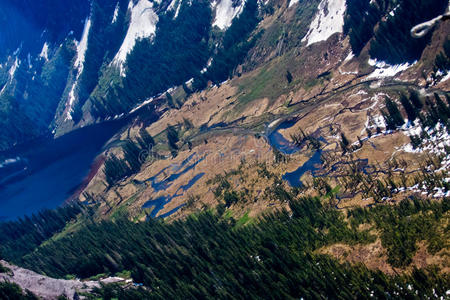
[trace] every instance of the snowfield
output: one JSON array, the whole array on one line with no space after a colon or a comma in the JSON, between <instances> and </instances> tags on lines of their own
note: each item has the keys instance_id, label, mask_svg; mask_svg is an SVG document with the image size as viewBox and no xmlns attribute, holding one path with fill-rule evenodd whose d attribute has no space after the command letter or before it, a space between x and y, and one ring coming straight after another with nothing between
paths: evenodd
<instances>
[{"instance_id":1,"label":"snowfield","mask_svg":"<svg viewBox=\"0 0 450 300\"><path fill-rule=\"evenodd\" d=\"M344 16L346 9L346 0L322 0L319 5L318 12L315 17L310 26L309 30L307 34L302 40L303 42L307 41L307 46L318 42L327 40L331 36L336 33L342 33L344 24Z\"/></svg>"},{"instance_id":2,"label":"snowfield","mask_svg":"<svg viewBox=\"0 0 450 300\"><path fill-rule=\"evenodd\" d=\"M153 10L153 6L152 2L145 0L141 0L135 5L133 5L133 1L130 0L128 8L131 12L131 17L129 27L127 33L121 46L119 50L114 59L114 63L121 67L121 75L124 76L123 64L126 60L127 55L129 54L135 45L137 39L142 38L146 38L154 36L156 31L156 25L158 21L158 16Z\"/></svg>"},{"instance_id":3,"label":"snowfield","mask_svg":"<svg viewBox=\"0 0 450 300\"><path fill-rule=\"evenodd\" d=\"M212 5L213 9L215 6L215 12L216 12L214 21L213 26L218 26L222 31L226 29L231 25L234 18L240 15L243 10L245 4L245 0L241 0L240 6L233 7L233 3L232 0L218 0L221 1L217 4L215 1Z\"/></svg>"}]
</instances>

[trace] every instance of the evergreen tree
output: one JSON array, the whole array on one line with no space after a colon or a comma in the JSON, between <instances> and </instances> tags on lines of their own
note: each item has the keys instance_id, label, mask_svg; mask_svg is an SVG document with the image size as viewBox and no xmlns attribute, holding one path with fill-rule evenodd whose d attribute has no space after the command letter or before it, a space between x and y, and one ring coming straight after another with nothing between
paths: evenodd
<instances>
[{"instance_id":1,"label":"evergreen tree","mask_svg":"<svg viewBox=\"0 0 450 300\"><path fill-rule=\"evenodd\" d=\"M289 85L292 81L293 79L293 77L289 70L287 70L286 74L286 78L288 82Z\"/></svg>"},{"instance_id":2,"label":"evergreen tree","mask_svg":"<svg viewBox=\"0 0 450 300\"><path fill-rule=\"evenodd\" d=\"M126 141L124 147L123 145L124 157L125 161L127 162L131 170L131 173L135 173L140 170L141 165L142 163L140 160L140 156L141 150L136 144L131 141Z\"/></svg>"},{"instance_id":3,"label":"evergreen tree","mask_svg":"<svg viewBox=\"0 0 450 300\"><path fill-rule=\"evenodd\" d=\"M23 291L17 284L8 282L4 281L6 282L0 282L0 299L11 300L38 300L39 298L35 296L35 295L28 291L27 290L25 294Z\"/></svg>"},{"instance_id":4,"label":"evergreen tree","mask_svg":"<svg viewBox=\"0 0 450 300\"><path fill-rule=\"evenodd\" d=\"M177 108L176 104L175 103L173 98L170 93L166 93L165 95L167 100L168 106L171 108Z\"/></svg>"},{"instance_id":5,"label":"evergreen tree","mask_svg":"<svg viewBox=\"0 0 450 300\"><path fill-rule=\"evenodd\" d=\"M349 144L350 144L344 133L341 133L341 139L340 144L341 142L341 147L344 153L346 153L348 149Z\"/></svg>"},{"instance_id":6,"label":"evergreen tree","mask_svg":"<svg viewBox=\"0 0 450 300\"><path fill-rule=\"evenodd\" d=\"M177 144L179 140L178 133L175 128L174 126L170 125L169 124L166 130L166 131L168 142L169 145L172 150L178 150L178 146Z\"/></svg>"},{"instance_id":7,"label":"evergreen tree","mask_svg":"<svg viewBox=\"0 0 450 300\"><path fill-rule=\"evenodd\" d=\"M400 96L400 100L407 114L409 122L410 121L414 126L414 121L417 117L417 109L414 107L413 106L408 98L402 93Z\"/></svg>"},{"instance_id":8,"label":"evergreen tree","mask_svg":"<svg viewBox=\"0 0 450 300\"><path fill-rule=\"evenodd\" d=\"M110 154L110 156L106 159L105 163L104 172L106 179L107 183L111 186L115 184L118 181L129 175L131 172L130 168L127 165L124 161L117 158L114 154Z\"/></svg>"},{"instance_id":9,"label":"evergreen tree","mask_svg":"<svg viewBox=\"0 0 450 300\"><path fill-rule=\"evenodd\" d=\"M447 39L444 43L443 47L444 51L441 52L436 56L435 61L435 70L438 71L438 70L443 72L446 74L450 68L450 39Z\"/></svg>"},{"instance_id":10,"label":"evergreen tree","mask_svg":"<svg viewBox=\"0 0 450 300\"><path fill-rule=\"evenodd\" d=\"M154 146L155 144L155 142L153 138L144 127L140 129L139 134L141 138L145 144L146 148L150 148Z\"/></svg>"},{"instance_id":11,"label":"evergreen tree","mask_svg":"<svg viewBox=\"0 0 450 300\"><path fill-rule=\"evenodd\" d=\"M421 100L420 99L419 95L416 91L412 90L411 89L409 99L414 106L417 110L421 110L423 108L423 104Z\"/></svg>"},{"instance_id":12,"label":"evergreen tree","mask_svg":"<svg viewBox=\"0 0 450 300\"><path fill-rule=\"evenodd\" d=\"M347 7L344 19L344 33L349 35L353 53L358 56L365 45L373 36L374 26L378 23L382 16L382 12L376 5L376 4L369 0L346 0L346 7Z\"/></svg>"},{"instance_id":13,"label":"evergreen tree","mask_svg":"<svg viewBox=\"0 0 450 300\"><path fill-rule=\"evenodd\" d=\"M435 98L436 102L436 106L433 110L433 114L435 115L435 119L437 116L437 121L441 121L445 126L448 124L448 119L450 116L450 107L445 104L437 93L434 93Z\"/></svg>"},{"instance_id":14,"label":"evergreen tree","mask_svg":"<svg viewBox=\"0 0 450 300\"><path fill-rule=\"evenodd\" d=\"M403 118L398 108L397 104L390 99L390 98L386 97L385 100L385 105L387 109L387 112L382 113L384 118L387 125L387 129L390 130L394 130L399 126L403 126L404 122Z\"/></svg>"},{"instance_id":15,"label":"evergreen tree","mask_svg":"<svg viewBox=\"0 0 450 300\"><path fill-rule=\"evenodd\" d=\"M428 1L418 0L407 0L393 1L388 1L387 10L383 11L383 15L388 15L388 16L380 21L373 39L370 44L370 56L385 61L391 64L396 64L418 60L431 38L432 32L428 33L425 37L419 39L413 38L410 34L411 27L431 19L438 15L442 14L448 6L448 0L432 0ZM394 16L388 14L392 11L394 11Z\"/></svg>"},{"instance_id":16,"label":"evergreen tree","mask_svg":"<svg viewBox=\"0 0 450 300\"><path fill-rule=\"evenodd\" d=\"M203 76L217 85L231 77L234 70L242 61L256 41L259 37L259 35L250 38L250 34L256 27L259 21L258 14L258 5L257 0L246 0L242 13L238 17L234 19L231 25L226 31L219 49L214 57L211 65ZM200 79L199 85L207 80L205 79Z\"/></svg>"}]
</instances>

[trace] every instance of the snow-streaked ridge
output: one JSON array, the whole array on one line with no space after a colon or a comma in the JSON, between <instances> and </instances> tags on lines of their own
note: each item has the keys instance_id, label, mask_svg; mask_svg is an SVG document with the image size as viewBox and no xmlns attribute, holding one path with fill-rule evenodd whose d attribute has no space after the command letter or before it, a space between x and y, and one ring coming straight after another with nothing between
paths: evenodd
<instances>
[{"instance_id":1,"label":"snow-streaked ridge","mask_svg":"<svg viewBox=\"0 0 450 300\"><path fill-rule=\"evenodd\" d=\"M318 12L315 17L310 26L309 30L307 34L302 41L307 41L308 46L315 43L326 40L334 34L339 32L343 32L344 20L344 16L346 8L346 0L322 0L319 5Z\"/></svg>"},{"instance_id":2,"label":"snow-streaked ridge","mask_svg":"<svg viewBox=\"0 0 450 300\"><path fill-rule=\"evenodd\" d=\"M16 72L21 62L18 58L17 55L14 62L8 71L9 77L9 78L8 82L4 84L4 85L0 91L0 95L2 95L8 86L12 83Z\"/></svg>"},{"instance_id":3,"label":"snow-streaked ridge","mask_svg":"<svg viewBox=\"0 0 450 300\"><path fill-rule=\"evenodd\" d=\"M182 1L183 0L172 0L167 9L168 11L172 11L175 10L174 18L177 18L181 7Z\"/></svg>"},{"instance_id":4,"label":"snow-streaked ridge","mask_svg":"<svg viewBox=\"0 0 450 300\"><path fill-rule=\"evenodd\" d=\"M117 20L117 19L119 12L119 2L117 2L113 15L113 17L111 23L112 24L114 24Z\"/></svg>"},{"instance_id":5,"label":"snow-streaked ridge","mask_svg":"<svg viewBox=\"0 0 450 300\"><path fill-rule=\"evenodd\" d=\"M245 0L241 0L240 6L233 7L233 0L218 0L221 1L217 4L215 1L212 5L213 8L215 8L215 18L212 26L216 26L223 30L227 29L231 25L234 18L240 15L243 10L245 4Z\"/></svg>"},{"instance_id":6,"label":"snow-streaked ridge","mask_svg":"<svg viewBox=\"0 0 450 300\"><path fill-rule=\"evenodd\" d=\"M130 0L128 8L131 12L131 17L130 22L127 33L121 46L114 59L114 63L121 67L121 75L124 75L123 64L126 60L127 56L131 51L135 45L137 39L142 38L147 38L155 35L156 29L156 25L158 21L158 16L153 10L153 6L152 2L145 0L141 0L135 5L133 5L133 1Z\"/></svg>"},{"instance_id":7,"label":"snow-streaked ridge","mask_svg":"<svg viewBox=\"0 0 450 300\"><path fill-rule=\"evenodd\" d=\"M68 95L68 101L66 105L66 109L65 111L66 115L65 117L65 121L72 119L73 105L75 101L75 90L78 83L78 80L84 68L85 56L87 50L88 44L88 39L91 26L91 18L86 18L85 25L81 39L77 46L77 57L74 63L74 68L77 69L77 74Z\"/></svg>"},{"instance_id":8,"label":"snow-streaked ridge","mask_svg":"<svg viewBox=\"0 0 450 300\"><path fill-rule=\"evenodd\" d=\"M16 56L14 63L11 67L9 71L10 79L11 80L13 79L18 66L19 66L19 62L20 63L17 57Z\"/></svg>"},{"instance_id":9,"label":"snow-streaked ridge","mask_svg":"<svg viewBox=\"0 0 450 300\"><path fill-rule=\"evenodd\" d=\"M288 7L290 8L291 7L299 2L299 0L290 0Z\"/></svg>"}]
</instances>

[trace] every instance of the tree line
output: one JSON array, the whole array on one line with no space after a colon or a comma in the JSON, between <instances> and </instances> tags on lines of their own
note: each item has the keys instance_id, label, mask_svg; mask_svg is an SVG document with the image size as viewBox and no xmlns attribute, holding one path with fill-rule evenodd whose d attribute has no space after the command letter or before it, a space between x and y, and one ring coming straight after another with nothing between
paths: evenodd
<instances>
[{"instance_id":1,"label":"tree line","mask_svg":"<svg viewBox=\"0 0 450 300\"><path fill-rule=\"evenodd\" d=\"M121 149L123 153L123 158L118 158L115 154L111 153L105 161L104 168L104 174L105 174L107 183L111 186L130 175L138 172L145 161L155 143L153 137L147 132L145 128L141 128L139 131L139 135L136 137L136 141L129 140L125 140Z\"/></svg>"},{"instance_id":2,"label":"tree line","mask_svg":"<svg viewBox=\"0 0 450 300\"><path fill-rule=\"evenodd\" d=\"M265 215L255 222L246 226L237 226L238 221L221 210L216 213L209 210L169 224L162 221L151 220L139 224L123 219L87 224L71 235L50 241L27 253L17 260L20 265L51 276L61 277L71 274L84 278L103 273L112 274L129 269L134 282L143 284L144 288L125 290L118 286L106 286L95 291L91 297L118 297L125 300L137 295L143 299L212 298L221 299L250 298L323 298L336 297L347 298L372 296L382 298L388 294L400 297L432 297L434 293L443 296L448 288L448 275L439 273L436 269L414 270L412 274L389 276L377 271L372 271L361 265L342 264L328 256L317 254L317 250L327 245L338 243L352 244L373 242L376 238L367 230L358 230L360 224L373 224L380 231L383 244L388 250L389 261L395 266L409 264L411 256L415 250L415 242L425 239L432 252L439 251L439 236L432 234L448 212L450 201L434 202L405 200L400 206L363 209L352 211L347 215L322 202L321 198L299 197L294 191L284 190L290 196L289 209ZM429 216L424 220L423 215Z\"/></svg>"}]
</instances>

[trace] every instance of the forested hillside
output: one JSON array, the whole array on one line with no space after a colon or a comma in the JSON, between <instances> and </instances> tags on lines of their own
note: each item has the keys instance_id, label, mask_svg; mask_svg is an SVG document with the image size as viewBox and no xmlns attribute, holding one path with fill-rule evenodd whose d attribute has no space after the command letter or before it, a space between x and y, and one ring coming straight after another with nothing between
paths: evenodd
<instances>
[{"instance_id":1,"label":"forested hillside","mask_svg":"<svg viewBox=\"0 0 450 300\"><path fill-rule=\"evenodd\" d=\"M365 0L361 1L353 0L347 0L347 11L345 17L345 23L344 32L349 34L353 52L358 56L362 49L370 40L370 53L371 57L393 64L400 64L406 62L412 62L419 59L425 47L431 38L431 33L421 39L416 39L411 36L410 32L411 28L418 24L429 20L445 12L448 6L448 1L444 0L423 1L419 0L381 0L373 1Z\"/></svg>"},{"instance_id":2,"label":"forested hillside","mask_svg":"<svg viewBox=\"0 0 450 300\"><path fill-rule=\"evenodd\" d=\"M398 207L382 207L363 210L350 211L347 221L344 214L322 204L319 198L301 198L290 202L290 212L284 211L264 216L254 224L242 227L239 221L229 217L224 209L218 209L217 213L205 212L171 224L154 221L136 224L127 220L86 225L74 234L45 244L35 250L29 250L21 257L13 260L37 271L53 276L61 277L71 274L84 278L102 273L113 274L129 269L134 282L142 283L148 288L141 290L122 290L120 286L101 289L94 293L105 296L118 293L120 299L137 296L150 299L187 297L191 298L210 297L225 299L245 297L254 298L266 298L367 297L384 297L388 294L404 297L417 296L421 298L445 295L448 275L440 274L434 270L414 270L411 275L387 276L379 272L370 271L363 266L352 266L340 263L317 253L317 249L336 242L352 244L373 242L375 238L369 230L355 230L362 224L375 224L375 228L381 232L381 239L388 248L389 258L394 265L407 263L415 250L411 244L417 239L427 239L429 248L439 252L443 237L436 236L436 227L449 209L448 200L438 203L404 200ZM431 216L425 219L421 218L422 213ZM290 198L296 198L295 194L288 192Z\"/></svg>"}]
</instances>

